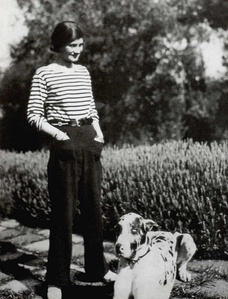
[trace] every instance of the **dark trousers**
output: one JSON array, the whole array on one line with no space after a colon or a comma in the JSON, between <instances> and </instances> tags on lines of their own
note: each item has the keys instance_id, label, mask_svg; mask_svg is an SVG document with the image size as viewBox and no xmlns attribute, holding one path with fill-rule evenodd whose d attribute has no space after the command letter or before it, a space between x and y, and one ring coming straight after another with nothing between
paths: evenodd
<instances>
[{"instance_id":1,"label":"dark trousers","mask_svg":"<svg viewBox=\"0 0 228 299\"><path fill-rule=\"evenodd\" d=\"M60 129L66 132L71 140L63 141L53 141L50 151L50 158L48 164L48 185L51 204L50 235L50 245L48 257L47 272L47 283L59 286L68 285L70 281L70 267L72 251L72 230L77 208L80 209L80 215L82 226L82 230L84 241L85 257L85 269L86 273L91 280L100 281L108 270L103 251L103 237L102 216L100 203L101 179L102 169L100 159L103 144L98 142L94 141L95 131L91 125L77 127L60 127Z\"/></svg>"}]
</instances>

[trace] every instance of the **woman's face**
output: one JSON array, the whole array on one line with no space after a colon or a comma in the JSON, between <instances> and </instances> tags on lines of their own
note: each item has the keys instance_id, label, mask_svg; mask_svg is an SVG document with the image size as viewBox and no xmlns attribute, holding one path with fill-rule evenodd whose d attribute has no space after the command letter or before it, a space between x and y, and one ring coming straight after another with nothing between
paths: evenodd
<instances>
[{"instance_id":1,"label":"woman's face","mask_svg":"<svg viewBox=\"0 0 228 299\"><path fill-rule=\"evenodd\" d=\"M77 62L83 50L84 45L84 41L83 38L79 38L64 46L59 50L58 55L64 62L69 63L73 63Z\"/></svg>"}]
</instances>

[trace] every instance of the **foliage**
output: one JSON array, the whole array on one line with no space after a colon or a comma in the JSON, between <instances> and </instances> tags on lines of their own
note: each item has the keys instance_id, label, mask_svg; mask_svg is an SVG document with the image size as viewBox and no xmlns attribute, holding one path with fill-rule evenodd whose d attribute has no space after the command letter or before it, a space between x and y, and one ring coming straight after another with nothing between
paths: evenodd
<instances>
[{"instance_id":1,"label":"foliage","mask_svg":"<svg viewBox=\"0 0 228 299\"><path fill-rule=\"evenodd\" d=\"M1 192L1 202L5 203L4 207L10 207L0 212L5 216L12 216L18 219L21 223L32 224L32 226L41 225L47 225L48 215L49 217L50 206L47 191L47 182L46 167L48 155L47 152L42 151L38 153L37 152L17 153L6 151L1 151L1 160L2 162L0 178Z\"/></svg>"},{"instance_id":2,"label":"foliage","mask_svg":"<svg viewBox=\"0 0 228 299\"><path fill-rule=\"evenodd\" d=\"M228 4L226 1L220 0L216 0L210 1L204 0L203 2L203 6L204 8L202 12L202 16L208 19L213 27L218 28L223 28L227 29L228 27L228 8Z\"/></svg>"},{"instance_id":3,"label":"foliage","mask_svg":"<svg viewBox=\"0 0 228 299\"><path fill-rule=\"evenodd\" d=\"M209 255L211 249L218 251L222 248L226 249L225 241L227 237L227 186L226 143L219 144L213 143L209 146L205 144L193 143L190 141L186 142L171 142L150 146L140 146L135 149L131 147L127 147L124 149L107 149L104 155L106 170L104 176L104 193L106 198L105 203L109 209L113 206L112 211L116 217L131 209L138 211L145 217L154 219L164 228L170 230L187 230L193 234L198 245L198 252L206 250Z\"/></svg>"},{"instance_id":4,"label":"foliage","mask_svg":"<svg viewBox=\"0 0 228 299\"><path fill-rule=\"evenodd\" d=\"M154 219L163 229L173 231L191 232L195 240L198 248L198 256L213 257L226 256L227 248L228 195L227 184L227 158L228 142L206 144L194 143L189 140L185 142L179 141L165 142L151 146L147 145L135 147L127 145L121 148L115 147L106 147L103 154L103 167L102 204L104 219L105 237L114 238L114 227L121 215L130 211L135 211L145 217ZM31 223L35 225L47 225L50 208L47 192L46 167L48 156L47 151L22 153L6 152L2 151L1 154L3 163L0 183L5 185L1 195L1 200L10 199L10 194L12 194L14 209L13 215L23 222Z\"/></svg>"},{"instance_id":5,"label":"foliage","mask_svg":"<svg viewBox=\"0 0 228 299\"><path fill-rule=\"evenodd\" d=\"M166 0L162 1L153 0L133 1L123 0L82 0L78 1L68 0L63 3L59 0L51 1L42 0L36 1L17 0L23 10L29 30L28 34L17 47L12 48L12 55L14 62L5 75L1 84L1 106L4 111L1 129L1 147L6 149L25 150L32 150L41 148L44 143L43 139L39 140L37 134L28 127L26 120L26 108L32 76L36 68L53 60L53 54L49 51L51 31L57 22L67 19L75 20L81 23L86 35L86 48L81 62L87 66L91 72L95 97L97 101L105 103L105 108L100 112L103 129L108 143L115 143L131 142L136 143L155 140L187 138L191 137L197 140L210 140L224 136L224 130L218 129L218 121L223 110L219 108L219 102L223 108L228 96L221 91L226 89L227 80L212 82L205 77L205 66L199 50L200 42L206 41L212 33L212 26L217 29L220 18L225 20L223 12L218 8L222 1L216 0L209 7L206 0L194 0L188 1ZM217 9L219 13L215 18L212 13L213 9ZM227 128L226 122L221 122L222 128ZM227 27L225 21L220 26Z\"/></svg>"},{"instance_id":6,"label":"foliage","mask_svg":"<svg viewBox=\"0 0 228 299\"><path fill-rule=\"evenodd\" d=\"M19 294L9 290L2 290L4 291L0 291L0 298L3 299L35 299L36 297L36 295L32 292L28 291L28 292L21 293Z\"/></svg>"}]
</instances>

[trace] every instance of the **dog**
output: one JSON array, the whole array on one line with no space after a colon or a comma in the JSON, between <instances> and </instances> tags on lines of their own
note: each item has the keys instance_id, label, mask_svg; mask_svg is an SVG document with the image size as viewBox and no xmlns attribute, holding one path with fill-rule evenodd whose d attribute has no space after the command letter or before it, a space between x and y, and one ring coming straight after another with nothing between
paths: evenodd
<instances>
[{"instance_id":1,"label":"dog","mask_svg":"<svg viewBox=\"0 0 228 299\"><path fill-rule=\"evenodd\" d=\"M115 246L116 253L119 258L118 267L118 272L116 280L114 284L114 295L113 299L169 299L176 278L187 283L192 277L186 268L189 261L193 256L196 250L196 246L190 234L173 233L158 230L158 225L152 220L146 219L135 213L129 213L121 217L116 227L117 238Z\"/></svg>"}]
</instances>

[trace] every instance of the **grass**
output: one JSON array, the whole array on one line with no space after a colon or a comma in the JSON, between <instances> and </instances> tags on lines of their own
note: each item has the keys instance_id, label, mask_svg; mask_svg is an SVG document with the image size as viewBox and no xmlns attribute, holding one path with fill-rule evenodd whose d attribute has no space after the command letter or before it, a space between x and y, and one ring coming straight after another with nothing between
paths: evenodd
<instances>
[{"instance_id":1,"label":"grass","mask_svg":"<svg viewBox=\"0 0 228 299\"><path fill-rule=\"evenodd\" d=\"M5 291L0 291L0 299L34 299L37 295L34 293L30 291L28 291L21 293L18 294L10 290L3 290Z\"/></svg>"},{"instance_id":2,"label":"grass","mask_svg":"<svg viewBox=\"0 0 228 299\"><path fill-rule=\"evenodd\" d=\"M221 272L219 269L216 269L211 266L210 266L205 269L206 268L201 268L197 270L194 270L194 276L195 276L190 282L177 284L174 287L172 293L172 297L185 298L213 299L222 299L222 297L215 296L213 295L209 295L210 291L209 291L214 285L215 280L221 279L222 280L227 280L228 276L228 272L226 273ZM209 292L202 292L202 288L207 288Z\"/></svg>"}]
</instances>

